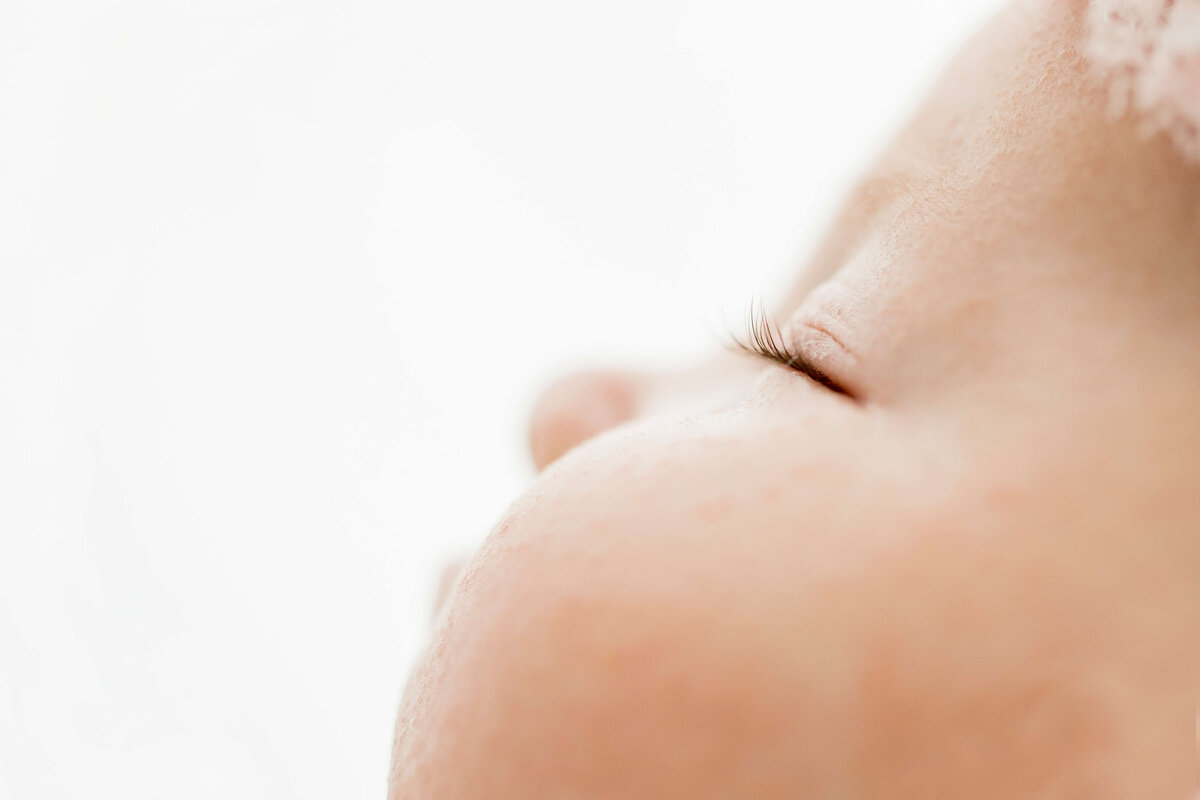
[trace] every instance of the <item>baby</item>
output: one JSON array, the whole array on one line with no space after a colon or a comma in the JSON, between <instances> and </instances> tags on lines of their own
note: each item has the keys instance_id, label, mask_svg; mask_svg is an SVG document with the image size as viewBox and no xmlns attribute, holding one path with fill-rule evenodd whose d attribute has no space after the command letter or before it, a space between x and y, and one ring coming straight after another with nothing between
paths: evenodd
<instances>
[{"instance_id":1,"label":"baby","mask_svg":"<svg viewBox=\"0 0 1200 800\"><path fill-rule=\"evenodd\" d=\"M1195 726L1200 667L1200 20L1196 2L1088 3L1077 0L1020 0L998 15L952 63L912 120L865 174L782 305L757 319L743 352L722 353L695 370L670 374L591 372L568 378L545 393L532 424L531 446L542 476L499 524L456 582L431 647L411 681L398 718L390 786L393 800L720 798L1188 800L1200 786Z\"/></svg>"}]
</instances>

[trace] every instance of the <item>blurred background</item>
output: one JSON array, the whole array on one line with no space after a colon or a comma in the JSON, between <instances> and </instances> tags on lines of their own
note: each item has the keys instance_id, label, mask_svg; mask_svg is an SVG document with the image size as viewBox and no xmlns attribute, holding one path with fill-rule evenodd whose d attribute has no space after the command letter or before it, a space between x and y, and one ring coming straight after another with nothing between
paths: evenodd
<instances>
[{"instance_id":1,"label":"blurred background","mask_svg":"<svg viewBox=\"0 0 1200 800\"><path fill-rule=\"evenodd\" d=\"M536 390L560 370L622 356L678 364L705 352L725 321L741 322L750 299L779 292L847 186L956 44L997 4L992 0L818 2L670 0L567 3L544 0L203 0L6 0L0 7L0 798L383 798L393 717L406 674L421 646L441 563L474 547L533 476L523 436Z\"/></svg>"}]
</instances>

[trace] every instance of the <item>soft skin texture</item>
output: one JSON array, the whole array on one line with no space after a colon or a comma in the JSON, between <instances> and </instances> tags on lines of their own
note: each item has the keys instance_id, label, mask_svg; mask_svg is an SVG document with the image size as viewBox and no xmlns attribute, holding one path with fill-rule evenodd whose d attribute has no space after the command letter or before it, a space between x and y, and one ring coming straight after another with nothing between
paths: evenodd
<instances>
[{"instance_id":1,"label":"soft skin texture","mask_svg":"<svg viewBox=\"0 0 1200 800\"><path fill-rule=\"evenodd\" d=\"M1082 60L1087 4L1034 0L1010 6L970 43L853 193L778 314L790 340L854 395L839 395L787 368L732 354L675 374L592 372L566 379L546 392L533 421L530 444L542 473L465 568L399 710L390 787L392 800L717 798L879 800L1054 798L1188 800L1199 786L1195 707L1200 675L1200 182L1166 140L1142 140L1134 123L1108 117L1106 89Z\"/></svg>"}]
</instances>

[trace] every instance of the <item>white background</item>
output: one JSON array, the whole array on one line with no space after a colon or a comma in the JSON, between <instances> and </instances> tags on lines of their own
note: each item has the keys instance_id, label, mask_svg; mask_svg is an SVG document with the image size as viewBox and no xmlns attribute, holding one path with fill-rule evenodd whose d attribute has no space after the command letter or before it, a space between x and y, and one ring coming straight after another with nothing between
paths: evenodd
<instances>
[{"instance_id":1,"label":"white background","mask_svg":"<svg viewBox=\"0 0 1200 800\"><path fill-rule=\"evenodd\" d=\"M383 798L393 713L406 672L422 640L439 562L476 544L530 478L523 427L538 386L560 368L610 354L677 360L701 352L752 297L778 291L851 179L952 46L995 4L991 0L502 2L475 0L141 0L0 0L0 798Z\"/></svg>"}]
</instances>

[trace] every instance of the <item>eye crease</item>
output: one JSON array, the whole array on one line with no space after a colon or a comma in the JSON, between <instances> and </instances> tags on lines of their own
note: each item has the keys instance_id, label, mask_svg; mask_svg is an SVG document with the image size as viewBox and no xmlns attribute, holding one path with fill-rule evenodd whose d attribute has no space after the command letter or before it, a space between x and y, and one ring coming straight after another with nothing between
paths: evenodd
<instances>
[{"instance_id":1,"label":"eye crease","mask_svg":"<svg viewBox=\"0 0 1200 800\"><path fill-rule=\"evenodd\" d=\"M834 380L823 370L802 353L791 349L770 316L760 304L752 303L748 312L745 336L731 335L730 349L765 359L800 373L829 390L853 399L853 395Z\"/></svg>"}]
</instances>

